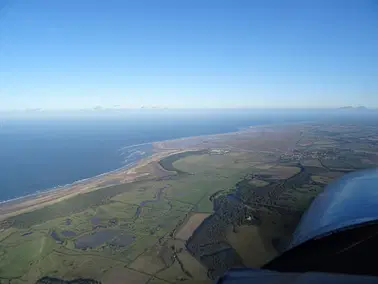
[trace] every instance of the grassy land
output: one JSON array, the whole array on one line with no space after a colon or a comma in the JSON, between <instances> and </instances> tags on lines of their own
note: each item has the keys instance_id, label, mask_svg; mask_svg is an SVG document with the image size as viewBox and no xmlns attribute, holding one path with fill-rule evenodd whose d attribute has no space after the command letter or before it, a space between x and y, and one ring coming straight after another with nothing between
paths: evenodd
<instances>
[{"instance_id":1,"label":"grassy land","mask_svg":"<svg viewBox=\"0 0 378 284\"><path fill-rule=\"evenodd\" d=\"M180 170L173 166L173 163L178 160L182 159L189 156L196 155L198 154L199 155L204 153L208 151L205 150L202 150L198 151L189 151L183 152L176 154L171 155L160 160L159 163L164 169L168 171L176 172L179 174L183 174L187 172L185 172Z\"/></svg>"},{"instance_id":2,"label":"grassy land","mask_svg":"<svg viewBox=\"0 0 378 284\"><path fill-rule=\"evenodd\" d=\"M149 180L107 187L73 197L50 206L10 218L0 233L0 280L15 283L33 283L43 276L71 279L81 277L97 279L107 283L116 283L119 278L130 279L136 283L174 283L184 281L188 283L209 283L208 275L215 277L226 269L236 264L260 265L272 258L285 246L302 213L325 185L346 172L378 164L377 149L367 146L371 138L370 132L362 132L357 128L340 134L334 127L329 131L320 131L318 126L289 128L287 133L265 132L259 136L255 133L250 138L245 134L234 139L207 141L202 147L211 149L211 145L228 150L220 154L212 154L209 150L184 152L161 159L158 172L167 171L177 173L167 176L151 172ZM340 149L352 144L356 150L361 142L367 150L354 152ZM203 222L193 220L192 216L210 216ZM287 153L289 148L298 151L294 154ZM197 228L192 228L191 222L196 223ZM86 244L81 249L77 243Z\"/></svg>"},{"instance_id":3,"label":"grassy land","mask_svg":"<svg viewBox=\"0 0 378 284\"><path fill-rule=\"evenodd\" d=\"M185 154L181 154L164 162L165 168L170 163L176 172L180 173L197 170L193 175L181 174L170 180L151 180L116 186L112 186L76 196L54 205L10 218L13 226L2 233L0 270L3 277L7 279L18 278L29 278L35 280L45 275L68 278L85 276L107 281L113 276L100 276L99 271L112 271L112 265L116 266L121 263L125 266L139 271L152 281L174 281L181 277L203 281L207 280L206 269L195 260L185 249L176 254L177 260L173 264L159 263L159 259L156 255L144 256L151 248L159 246L160 251L169 239L173 239L173 233L180 224L184 223L190 211L212 213L212 203L208 198L217 191L231 188L244 175L239 169L246 166L241 163L231 163L239 156L224 157L206 154L202 152L194 151ZM75 247L76 241L91 234L107 230L126 233L133 237L133 241L124 247L110 245L111 239L84 251ZM188 278L186 268L182 269L182 265L187 266L193 275ZM199 167L197 163L193 163L198 158L205 163ZM67 231L75 233L65 237ZM88 260L99 259L96 263ZM16 259L21 259L15 266ZM145 269L148 265L152 270ZM102 265L105 260L107 265ZM26 233L30 235L21 236ZM43 269L38 268L43 265Z\"/></svg>"}]
</instances>

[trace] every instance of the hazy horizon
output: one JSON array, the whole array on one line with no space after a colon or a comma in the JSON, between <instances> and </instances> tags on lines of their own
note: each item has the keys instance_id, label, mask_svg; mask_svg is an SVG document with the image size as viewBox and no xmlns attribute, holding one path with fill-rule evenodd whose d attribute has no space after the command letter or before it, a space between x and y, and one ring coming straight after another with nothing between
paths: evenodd
<instances>
[{"instance_id":1,"label":"hazy horizon","mask_svg":"<svg viewBox=\"0 0 378 284\"><path fill-rule=\"evenodd\" d=\"M184 118L189 120L194 118L203 120L204 122L211 121L220 117L227 119L232 119L239 116L249 117L251 119L258 119L269 116L272 118L277 117L285 118L298 115L321 116L325 119L332 117L370 117L374 119L378 117L378 109L360 108L302 108L207 108L188 108L184 109L162 108L153 108L133 109L107 109L95 110L91 109L75 110L26 110L0 111L0 127L8 120L45 120L67 120L87 119L100 121L109 119L125 121L148 121L152 123L157 120L161 119L165 119L167 124L169 120L176 121Z\"/></svg>"}]
</instances>

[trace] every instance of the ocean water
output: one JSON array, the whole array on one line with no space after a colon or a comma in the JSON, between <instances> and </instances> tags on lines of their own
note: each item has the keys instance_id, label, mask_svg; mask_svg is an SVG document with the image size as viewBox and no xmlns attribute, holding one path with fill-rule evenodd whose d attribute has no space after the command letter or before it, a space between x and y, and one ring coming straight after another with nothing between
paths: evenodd
<instances>
[{"instance_id":1,"label":"ocean water","mask_svg":"<svg viewBox=\"0 0 378 284\"><path fill-rule=\"evenodd\" d=\"M76 114L61 116L3 116L0 120L0 201L7 200L72 183L79 180L95 176L130 164L151 153L151 142L200 135L222 133L235 131L245 127L256 125L314 120L325 116L315 112L264 112L243 110L235 111L219 110L215 111L147 111L123 114L118 113L109 115L100 114L83 116Z\"/></svg>"}]
</instances>

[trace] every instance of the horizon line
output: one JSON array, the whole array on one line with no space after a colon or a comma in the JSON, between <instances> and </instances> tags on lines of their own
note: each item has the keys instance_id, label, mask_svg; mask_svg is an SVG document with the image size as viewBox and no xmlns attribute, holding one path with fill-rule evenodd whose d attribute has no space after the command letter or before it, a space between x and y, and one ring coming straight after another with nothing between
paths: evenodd
<instances>
[{"instance_id":1,"label":"horizon line","mask_svg":"<svg viewBox=\"0 0 378 284\"><path fill-rule=\"evenodd\" d=\"M327 107L102 107L96 106L98 107L94 107L75 109L50 109L36 108L14 109L0 109L0 113L20 112L27 113L33 113L56 112L94 112L117 111L133 111L138 110L142 111L153 110L378 110L378 107L353 106L343 106L335 107L337 106Z\"/></svg>"}]
</instances>

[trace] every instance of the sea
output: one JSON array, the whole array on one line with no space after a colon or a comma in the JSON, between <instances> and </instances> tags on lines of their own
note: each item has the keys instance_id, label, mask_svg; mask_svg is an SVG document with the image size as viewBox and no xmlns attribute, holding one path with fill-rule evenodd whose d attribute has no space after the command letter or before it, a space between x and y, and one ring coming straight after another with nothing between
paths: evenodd
<instances>
[{"instance_id":1,"label":"sea","mask_svg":"<svg viewBox=\"0 0 378 284\"><path fill-rule=\"evenodd\" d=\"M152 142L193 136L231 132L240 130L251 126L310 121L322 121L326 119L343 120L339 116L330 111L299 110L254 110L243 109L239 110L148 110L73 112L57 113L34 112L28 113L10 113L0 114L0 202L10 200L63 186L124 167L130 167L142 158L152 154Z\"/></svg>"}]
</instances>

